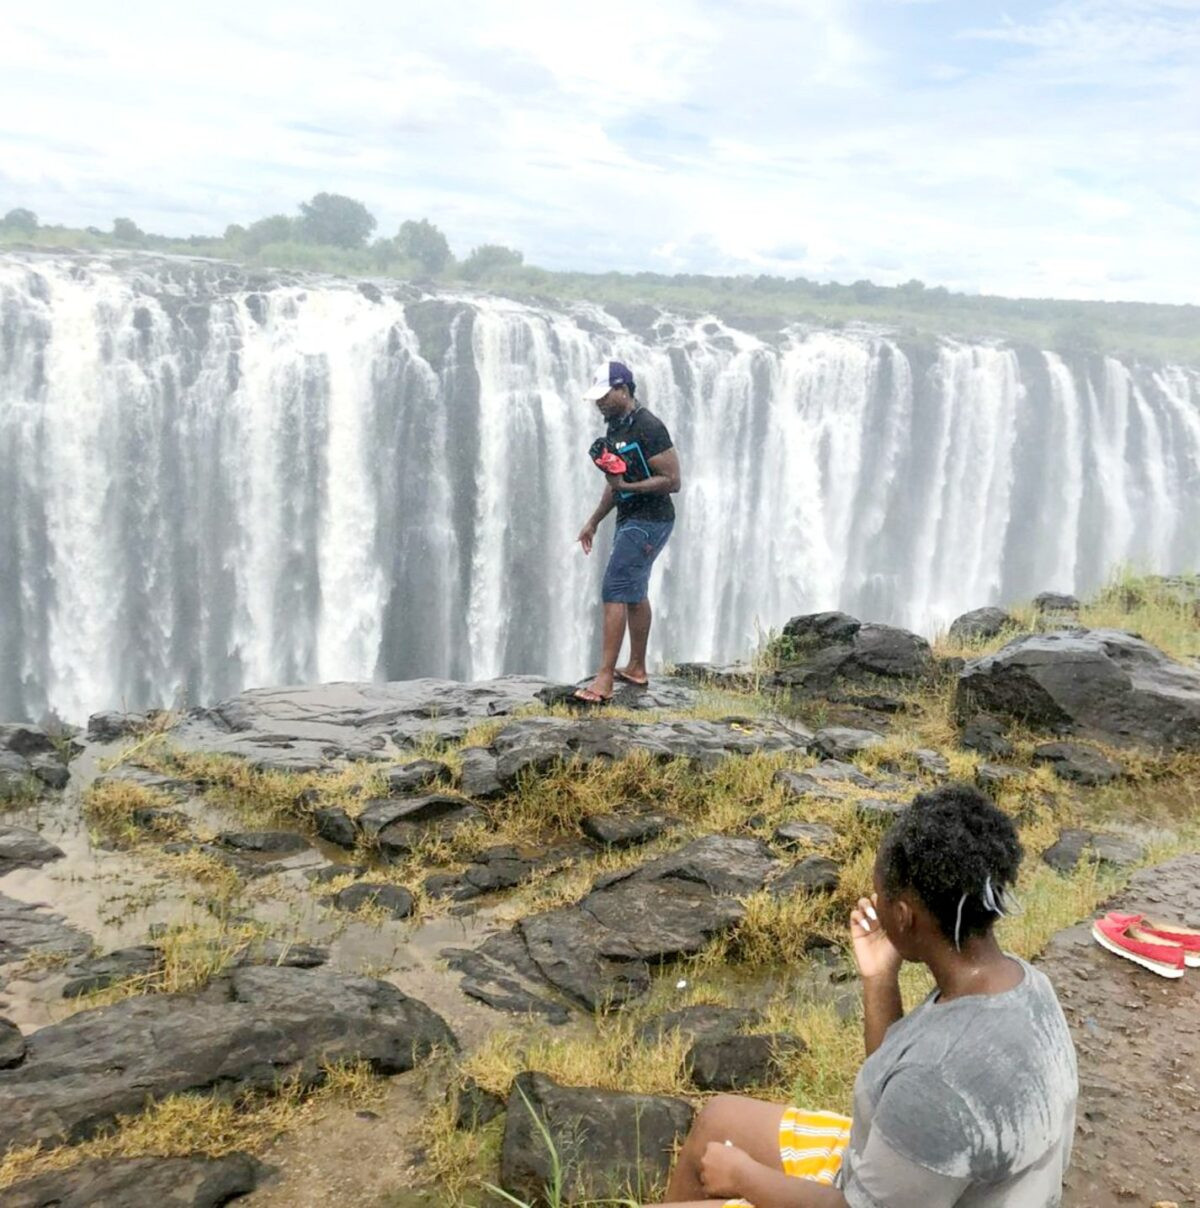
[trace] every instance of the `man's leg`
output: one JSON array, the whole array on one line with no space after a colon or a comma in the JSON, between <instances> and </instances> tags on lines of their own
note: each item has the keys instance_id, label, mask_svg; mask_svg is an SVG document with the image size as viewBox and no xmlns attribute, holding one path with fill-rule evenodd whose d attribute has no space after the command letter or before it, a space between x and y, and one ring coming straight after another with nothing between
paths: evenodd
<instances>
[{"instance_id":1,"label":"man's leg","mask_svg":"<svg viewBox=\"0 0 1200 1208\"><path fill-rule=\"evenodd\" d=\"M621 675L631 681L640 683L647 681L646 654L648 641L652 620L652 610L649 599L647 598L638 603L628 606L628 627L630 639L630 658L625 667L621 669Z\"/></svg>"},{"instance_id":2,"label":"man's leg","mask_svg":"<svg viewBox=\"0 0 1200 1208\"><path fill-rule=\"evenodd\" d=\"M585 690L598 696L607 698L613 694L615 670L625 635L629 606L623 603L605 602L603 606L603 640L601 666L596 675Z\"/></svg>"}]
</instances>

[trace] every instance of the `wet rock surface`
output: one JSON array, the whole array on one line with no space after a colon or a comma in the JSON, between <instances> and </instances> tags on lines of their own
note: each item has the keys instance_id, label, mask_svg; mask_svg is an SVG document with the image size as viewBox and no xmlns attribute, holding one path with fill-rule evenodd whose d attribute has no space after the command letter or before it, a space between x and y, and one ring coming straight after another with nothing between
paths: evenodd
<instances>
[{"instance_id":1,"label":"wet rock surface","mask_svg":"<svg viewBox=\"0 0 1200 1208\"><path fill-rule=\"evenodd\" d=\"M107 743L134 736L146 728L149 721L147 714L131 712L107 711L94 714L88 718L86 731L88 739L93 742Z\"/></svg>"},{"instance_id":2,"label":"wet rock surface","mask_svg":"<svg viewBox=\"0 0 1200 1208\"><path fill-rule=\"evenodd\" d=\"M986 756L1001 760L1011 758L1015 752L1014 744L1004 735L1004 725L999 719L986 715L980 715L969 720L963 727L960 737L960 744L964 749L976 751Z\"/></svg>"},{"instance_id":3,"label":"wet rock surface","mask_svg":"<svg viewBox=\"0 0 1200 1208\"><path fill-rule=\"evenodd\" d=\"M402 887L384 883L360 882L349 886L332 895L329 901L337 909L347 911L357 911L365 907L373 908L382 911L397 919L410 917L414 908L414 898L410 891Z\"/></svg>"},{"instance_id":4,"label":"wet rock surface","mask_svg":"<svg viewBox=\"0 0 1200 1208\"><path fill-rule=\"evenodd\" d=\"M773 838L776 843L784 847L817 846L825 846L833 843L836 839L836 833L832 827L822 823L811 823L800 821L790 821L782 824L774 830Z\"/></svg>"},{"instance_id":5,"label":"wet rock surface","mask_svg":"<svg viewBox=\"0 0 1200 1208\"><path fill-rule=\"evenodd\" d=\"M1098 833L1083 829L1063 829L1054 844L1043 853L1043 861L1058 872L1070 873L1082 858L1119 868L1134 865L1145 857L1145 847L1135 840L1122 836Z\"/></svg>"},{"instance_id":6,"label":"wet rock surface","mask_svg":"<svg viewBox=\"0 0 1200 1208\"><path fill-rule=\"evenodd\" d=\"M10 1187L3 1192L6 1208L130 1208L148 1208L149 1204L166 1208L218 1208L253 1191L271 1170L247 1154L235 1153L216 1158L200 1155L186 1157L89 1160L64 1171L51 1172Z\"/></svg>"},{"instance_id":7,"label":"wet rock surface","mask_svg":"<svg viewBox=\"0 0 1200 1208\"><path fill-rule=\"evenodd\" d=\"M1014 625L1014 620L1005 610L995 607L983 607L962 614L951 623L947 632L951 641L962 643L970 643L993 638Z\"/></svg>"},{"instance_id":8,"label":"wet rock surface","mask_svg":"<svg viewBox=\"0 0 1200 1208\"><path fill-rule=\"evenodd\" d=\"M1140 745L1163 749L1200 749L1200 670L1175 663L1154 647L1131 634L1113 630L1094 630L1083 633L1051 633L1018 637L996 653L969 663L958 678L955 705L967 717L980 710L1013 718L1031 726L1119 745Z\"/></svg>"},{"instance_id":9,"label":"wet rock surface","mask_svg":"<svg viewBox=\"0 0 1200 1208\"><path fill-rule=\"evenodd\" d=\"M253 832L225 832L218 836L217 842L235 851L265 855L290 855L308 849L309 845L302 835L292 831L255 831Z\"/></svg>"},{"instance_id":10,"label":"wet rock surface","mask_svg":"<svg viewBox=\"0 0 1200 1208\"><path fill-rule=\"evenodd\" d=\"M798 1037L788 1034L765 1035L728 1035L700 1039L690 1049L685 1059L691 1080L698 1089L708 1091L734 1092L769 1083L781 1072L781 1057L804 1047L804 1042Z\"/></svg>"},{"instance_id":11,"label":"wet rock surface","mask_svg":"<svg viewBox=\"0 0 1200 1208\"><path fill-rule=\"evenodd\" d=\"M667 1012L649 1021L639 1029L638 1038L642 1043L651 1044L675 1032L692 1041L719 1038L737 1034L761 1022L761 1013L754 1009L705 1004L699 1004Z\"/></svg>"},{"instance_id":12,"label":"wet rock surface","mask_svg":"<svg viewBox=\"0 0 1200 1208\"><path fill-rule=\"evenodd\" d=\"M33 954L64 956L79 956L91 950L92 942L89 936L64 922L61 917L38 905L22 902L0 894L0 966L22 959Z\"/></svg>"},{"instance_id":13,"label":"wet rock surface","mask_svg":"<svg viewBox=\"0 0 1200 1208\"><path fill-rule=\"evenodd\" d=\"M24 1059L27 1047L25 1039L20 1029L11 1021L6 1018L0 1017L0 1070L12 1068L20 1064Z\"/></svg>"},{"instance_id":14,"label":"wet rock surface","mask_svg":"<svg viewBox=\"0 0 1200 1208\"><path fill-rule=\"evenodd\" d=\"M1131 1203L1197 1203L1197 1183L1190 1155L1200 1150L1200 983L1188 975L1176 981L1160 978L1104 950L1091 939L1089 922L1057 933L1036 963L1054 983L1077 1048L1081 1092L1072 1162L1066 1177L1065 1208L1122 1208ZM1200 855L1190 854L1136 873L1125 891L1104 907L1200 927Z\"/></svg>"},{"instance_id":15,"label":"wet rock surface","mask_svg":"<svg viewBox=\"0 0 1200 1208\"><path fill-rule=\"evenodd\" d=\"M833 860L824 856L815 855L804 858L769 884L770 892L776 897L785 898L797 893L832 893L838 888L840 876L840 866Z\"/></svg>"},{"instance_id":16,"label":"wet rock surface","mask_svg":"<svg viewBox=\"0 0 1200 1208\"><path fill-rule=\"evenodd\" d=\"M913 633L887 625L865 624L843 613L820 613L793 618L784 627L784 635L793 641L796 652L795 660L770 678L774 686L799 688L809 691L825 691L840 683L868 683L881 680L917 681L933 676L938 670L928 642Z\"/></svg>"},{"instance_id":17,"label":"wet rock surface","mask_svg":"<svg viewBox=\"0 0 1200 1208\"><path fill-rule=\"evenodd\" d=\"M665 814L652 811L637 813L592 815L582 821L581 828L587 836L604 845L619 848L634 846L644 843L665 833L673 821Z\"/></svg>"},{"instance_id":18,"label":"wet rock surface","mask_svg":"<svg viewBox=\"0 0 1200 1208\"><path fill-rule=\"evenodd\" d=\"M1091 748L1071 743L1046 743L1035 748L1032 758L1035 764L1049 764L1058 778L1089 786L1097 786L1110 783L1124 775L1124 770L1120 764Z\"/></svg>"},{"instance_id":19,"label":"wet rock surface","mask_svg":"<svg viewBox=\"0 0 1200 1208\"><path fill-rule=\"evenodd\" d=\"M810 753L822 759L847 761L859 753L882 744L886 741L883 735L875 731L836 726L823 728L817 731L809 744Z\"/></svg>"},{"instance_id":20,"label":"wet rock surface","mask_svg":"<svg viewBox=\"0 0 1200 1208\"><path fill-rule=\"evenodd\" d=\"M455 1049L454 1035L437 1014L387 983L320 970L247 966L193 995L150 995L80 1013L29 1036L27 1057L19 1067L0 1073L0 1145L55 1144L88 1136L120 1114L142 1110L147 1099L185 1091L271 1089L286 1075L311 1083L328 1061L364 1059L383 1074L406 1071L436 1046Z\"/></svg>"},{"instance_id":21,"label":"wet rock surface","mask_svg":"<svg viewBox=\"0 0 1200 1208\"><path fill-rule=\"evenodd\" d=\"M44 839L39 833L30 829L0 822L0 877L15 869L26 867L38 867L48 862L62 858L64 854L60 848Z\"/></svg>"},{"instance_id":22,"label":"wet rock surface","mask_svg":"<svg viewBox=\"0 0 1200 1208\"><path fill-rule=\"evenodd\" d=\"M48 732L41 727L19 723L0 723L0 802L32 798L45 788L61 789L69 781L70 772L62 752Z\"/></svg>"},{"instance_id":23,"label":"wet rock surface","mask_svg":"<svg viewBox=\"0 0 1200 1208\"><path fill-rule=\"evenodd\" d=\"M69 979L62 989L63 998L75 998L106 988L116 983L132 978L145 978L158 971L162 965L162 952L156 946L137 946L74 962L67 971Z\"/></svg>"},{"instance_id":24,"label":"wet rock surface","mask_svg":"<svg viewBox=\"0 0 1200 1208\"><path fill-rule=\"evenodd\" d=\"M563 1204L628 1197L668 1176L675 1144L689 1129L694 1111L687 1102L667 1097L629 1094L599 1089L561 1086L540 1073L523 1073L515 1080L509 1100L501 1157L501 1182L505 1190L529 1202L542 1205L551 1176L550 1154L541 1130L549 1134L564 1169Z\"/></svg>"}]
</instances>

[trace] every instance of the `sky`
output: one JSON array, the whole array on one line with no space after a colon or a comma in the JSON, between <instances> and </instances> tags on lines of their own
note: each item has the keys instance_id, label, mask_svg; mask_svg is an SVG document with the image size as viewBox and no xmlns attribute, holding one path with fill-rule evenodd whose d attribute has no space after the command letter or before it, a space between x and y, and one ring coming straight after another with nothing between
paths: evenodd
<instances>
[{"instance_id":1,"label":"sky","mask_svg":"<svg viewBox=\"0 0 1200 1208\"><path fill-rule=\"evenodd\" d=\"M291 213L316 191L344 192L365 202L388 235L405 219L427 217L443 229L457 255L488 241L521 248L528 262L555 269L769 274L896 285L912 278L970 293L1200 303L1200 0L646 0L473 0L328 3L208 0L203 4L48 2L0 8L0 211L26 205L44 221L108 227L119 214L156 233L213 234L272 212Z\"/></svg>"}]
</instances>

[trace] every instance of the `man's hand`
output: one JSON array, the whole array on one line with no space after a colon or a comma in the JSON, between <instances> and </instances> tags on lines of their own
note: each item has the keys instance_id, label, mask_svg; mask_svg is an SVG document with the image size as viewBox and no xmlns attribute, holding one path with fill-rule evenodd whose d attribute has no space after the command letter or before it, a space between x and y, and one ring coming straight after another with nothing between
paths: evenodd
<instances>
[{"instance_id":1,"label":"man's hand","mask_svg":"<svg viewBox=\"0 0 1200 1208\"><path fill-rule=\"evenodd\" d=\"M744 1186L743 1180L747 1166L754 1161L745 1151L728 1143L709 1142L700 1161L700 1180L706 1192L713 1197L740 1197Z\"/></svg>"},{"instance_id":2,"label":"man's hand","mask_svg":"<svg viewBox=\"0 0 1200 1208\"><path fill-rule=\"evenodd\" d=\"M902 959L884 932L878 919L875 907L876 894L869 899L861 898L852 913L850 925L854 957L861 977L865 981L897 978Z\"/></svg>"},{"instance_id":3,"label":"man's hand","mask_svg":"<svg viewBox=\"0 0 1200 1208\"><path fill-rule=\"evenodd\" d=\"M585 555L590 555L592 549L596 531L596 526L589 522L584 527L578 535L577 540L580 544Z\"/></svg>"},{"instance_id":4,"label":"man's hand","mask_svg":"<svg viewBox=\"0 0 1200 1208\"><path fill-rule=\"evenodd\" d=\"M628 485L623 475L611 474L606 473L605 475L608 485L614 492L619 491L624 491L628 489Z\"/></svg>"}]
</instances>

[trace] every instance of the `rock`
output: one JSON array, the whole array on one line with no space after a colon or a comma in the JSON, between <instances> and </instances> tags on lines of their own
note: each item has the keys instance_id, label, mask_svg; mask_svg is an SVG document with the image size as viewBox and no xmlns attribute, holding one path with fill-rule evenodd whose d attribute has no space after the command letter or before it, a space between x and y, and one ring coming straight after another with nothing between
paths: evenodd
<instances>
[{"instance_id":1,"label":"rock","mask_svg":"<svg viewBox=\"0 0 1200 1208\"><path fill-rule=\"evenodd\" d=\"M1019 637L994 654L969 663L957 681L956 708L966 717L981 709L1020 720L1028 725L1117 745L1139 744L1158 749L1200 749L1200 670L1175 663L1151 645L1127 633L1113 630L1096 630L1078 634L1051 633Z\"/></svg>"},{"instance_id":2,"label":"rock","mask_svg":"<svg viewBox=\"0 0 1200 1208\"><path fill-rule=\"evenodd\" d=\"M671 819L665 814L654 812L594 815L584 818L580 825L585 835L607 846L623 848L646 842L663 834L671 824Z\"/></svg>"},{"instance_id":3,"label":"rock","mask_svg":"<svg viewBox=\"0 0 1200 1208\"><path fill-rule=\"evenodd\" d=\"M344 888L328 900L339 910L356 911L365 906L373 907L386 912L394 918L401 919L409 917L413 913L414 899L410 891L402 887L384 883L371 883L361 882Z\"/></svg>"},{"instance_id":4,"label":"rock","mask_svg":"<svg viewBox=\"0 0 1200 1208\"><path fill-rule=\"evenodd\" d=\"M951 641L966 644L992 639L1016 624L1013 618L1002 609L995 607L983 607L960 615L951 624L948 631L948 637Z\"/></svg>"},{"instance_id":5,"label":"rock","mask_svg":"<svg viewBox=\"0 0 1200 1208\"><path fill-rule=\"evenodd\" d=\"M64 852L35 831L25 828L6 824L0 821L0 877L21 867L39 867L43 864L64 857Z\"/></svg>"},{"instance_id":6,"label":"rock","mask_svg":"<svg viewBox=\"0 0 1200 1208\"><path fill-rule=\"evenodd\" d=\"M562 1205L614 1199L667 1180L675 1147L690 1127L693 1109L684 1101L665 1097L629 1094L599 1089L560 1086L543 1074L526 1072L517 1076L509 1097L505 1131L501 1153L501 1184L507 1192L531 1204L547 1204L546 1191L552 1179L551 1155L544 1136L548 1135L563 1172Z\"/></svg>"},{"instance_id":7,"label":"rock","mask_svg":"<svg viewBox=\"0 0 1200 1208\"><path fill-rule=\"evenodd\" d=\"M95 788L115 783L133 783L140 787L160 793L178 800L190 798L197 787L188 781L163 775L132 765L121 765L110 771L97 776L93 782Z\"/></svg>"},{"instance_id":8,"label":"rock","mask_svg":"<svg viewBox=\"0 0 1200 1208\"><path fill-rule=\"evenodd\" d=\"M856 811L859 817L868 821L881 822L889 824L909 807L906 802L871 797L859 799L855 804Z\"/></svg>"},{"instance_id":9,"label":"rock","mask_svg":"<svg viewBox=\"0 0 1200 1208\"><path fill-rule=\"evenodd\" d=\"M89 717L87 723L87 736L89 741L104 743L117 741L123 738L135 736L144 730L149 722L147 716L141 713L109 711L94 714Z\"/></svg>"},{"instance_id":10,"label":"rock","mask_svg":"<svg viewBox=\"0 0 1200 1208\"><path fill-rule=\"evenodd\" d=\"M28 761L33 775L50 789L60 790L66 786L70 778L70 769L55 752L31 756Z\"/></svg>"},{"instance_id":11,"label":"rock","mask_svg":"<svg viewBox=\"0 0 1200 1208\"><path fill-rule=\"evenodd\" d=\"M1035 597L1033 603L1035 611L1039 615L1059 613L1077 614L1081 608L1081 604L1077 597L1069 594L1050 592L1044 592Z\"/></svg>"},{"instance_id":12,"label":"rock","mask_svg":"<svg viewBox=\"0 0 1200 1208\"><path fill-rule=\"evenodd\" d=\"M962 731L960 738L960 744L964 749L973 750L987 756L999 759L1011 758L1015 752L1015 746L1003 735L1003 725L998 719L985 715L980 715L967 722Z\"/></svg>"},{"instance_id":13,"label":"rock","mask_svg":"<svg viewBox=\"0 0 1200 1208\"><path fill-rule=\"evenodd\" d=\"M446 948L441 952L449 968L464 975L461 988L465 994L495 1009L526 1016L540 1015L552 1024L564 1024L571 1018L564 1004L542 996L549 987L530 958L522 938L513 930L491 936L475 950Z\"/></svg>"},{"instance_id":14,"label":"rock","mask_svg":"<svg viewBox=\"0 0 1200 1208\"><path fill-rule=\"evenodd\" d=\"M795 847L810 845L815 846L827 846L836 841L836 833L831 826L821 823L810 823L799 821L789 821L777 827L773 835L773 840L782 846Z\"/></svg>"},{"instance_id":15,"label":"rock","mask_svg":"<svg viewBox=\"0 0 1200 1208\"><path fill-rule=\"evenodd\" d=\"M0 894L0 966L34 953L49 955L80 956L92 950L92 942L89 936L64 922L61 917L48 912L40 906L18 901Z\"/></svg>"},{"instance_id":16,"label":"rock","mask_svg":"<svg viewBox=\"0 0 1200 1208\"><path fill-rule=\"evenodd\" d=\"M1072 743L1046 743L1035 748L1032 759L1035 764L1049 764L1058 778L1090 786L1100 786L1111 782L1123 776L1124 770L1121 765L1093 749Z\"/></svg>"},{"instance_id":17,"label":"rock","mask_svg":"<svg viewBox=\"0 0 1200 1208\"><path fill-rule=\"evenodd\" d=\"M852 641L862 627L861 622L846 613L831 611L822 613L802 615L792 618L783 627L784 636L804 642L824 644Z\"/></svg>"},{"instance_id":18,"label":"rock","mask_svg":"<svg viewBox=\"0 0 1200 1208\"><path fill-rule=\"evenodd\" d=\"M507 676L494 680L466 684L448 680L424 679L396 682L333 683L249 690L209 708L192 710L171 732L171 741L182 750L215 751L254 760L286 757L322 767L337 759L380 759L390 741L404 748L428 740L459 741L475 723L508 714L534 703L536 692L550 681L533 676Z\"/></svg>"},{"instance_id":19,"label":"rock","mask_svg":"<svg viewBox=\"0 0 1200 1208\"><path fill-rule=\"evenodd\" d=\"M27 759L40 754L52 754L56 752L54 741L43 727L20 723L0 723L0 750L5 750Z\"/></svg>"},{"instance_id":20,"label":"rock","mask_svg":"<svg viewBox=\"0 0 1200 1208\"><path fill-rule=\"evenodd\" d=\"M920 771L927 775L940 778L950 775L950 767L946 758L938 752L932 749L918 748L913 751L912 755Z\"/></svg>"},{"instance_id":21,"label":"rock","mask_svg":"<svg viewBox=\"0 0 1200 1208\"><path fill-rule=\"evenodd\" d=\"M620 709L639 710L664 709L684 710L692 708L697 699L697 691L687 680L692 677L655 676L648 685L640 686L617 679L613 691L612 704ZM538 699L549 707L564 705L570 708L587 710L590 706L576 698L575 693L590 683L590 677L576 683L551 685L537 693Z\"/></svg>"},{"instance_id":22,"label":"rock","mask_svg":"<svg viewBox=\"0 0 1200 1208\"><path fill-rule=\"evenodd\" d=\"M0 1017L0 1070L8 1069L18 1066L24 1059L26 1052L26 1041L19 1027L7 1018Z\"/></svg>"},{"instance_id":23,"label":"rock","mask_svg":"<svg viewBox=\"0 0 1200 1208\"><path fill-rule=\"evenodd\" d=\"M468 1078L458 1091L455 1128L475 1131L504 1111L505 1103L502 1098L483 1089L472 1079Z\"/></svg>"},{"instance_id":24,"label":"rock","mask_svg":"<svg viewBox=\"0 0 1200 1208\"><path fill-rule=\"evenodd\" d=\"M130 821L137 828L167 835L179 835L187 832L190 824L188 816L181 811L155 807L138 807L130 812Z\"/></svg>"},{"instance_id":25,"label":"rock","mask_svg":"<svg viewBox=\"0 0 1200 1208\"><path fill-rule=\"evenodd\" d=\"M424 759L420 759L402 765L390 768L384 773L389 793L396 795L418 794L422 789L436 783L448 783L452 778L451 768L443 762Z\"/></svg>"},{"instance_id":26,"label":"rock","mask_svg":"<svg viewBox=\"0 0 1200 1208\"><path fill-rule=\"evenodd\" d=\"M306 969L316 968L327 963L329 955L328 949L303 943L283 941L268 937L250 940L235 956L232 963L233 967L262 965Z\"/></svg>"},{"instance_id":27,"label":"rock","mask_svg":"<svg viewBox=\"0 0 1200 1208\"><path fill-rule=\"evenodd\" d=\"M1074 870L1081 858L1120 868L1138 864L1145 856L1145 847L1131 839L1079 829L1063 829L1055 843L1042 854L1043 861L1058 872L1068 873Z\"/></svg>"},{"instance_id":28,"label":"rock","mask_svg":"<svg viewBox=\"0 0 1200 1208\"><path fill-rule=\"evenodd\" d=\"M368 871L366 865L356 864L344 864L330 863L315 869L306 870L305 876L308 880L316 884L325 884L338 878L346 876L360 877Z\"/></svg>"},{"instance_id":29,"label":"rock","mask_svg":"<svg viewBox=\"0 0 1200 1208\"><path fill-rule=\"evenodd\" d=\"M800 1038L786 1034L771 1035L732 1035L698 1040L692 1047L684 1060L693 1084L702 1091L737 1091L768 1084L782 1073L779 1058L782 1052L801 1050L806 1047Z\"/></svg>"},{"instance_id":30,"label":"rock","mask_svg":"<svg viewBox=\"0 0 1200 1208\"><path fill-rule=\"evenodd\" d=\"M839 789L839 785L850 784L863 788L874 787L874 782L852 764L834 760L827 760L802 772L782 769L774 774L772 783L782 788L789 797L813 796L822 799L838 799L844 795Z\"/></svg>"},{"instance_id":31,"label":"rock","mask_svg":"<svg viewBox=\"0 0 1200 1208\"><path fill-rule=\"evenodd\" d=\"M0 801L17 800L34 796L40 786L29 760L14 751L0 749Z\"/></svg>"},{"instance_id":32,"label":"rock","mask_svg":"<svg viewBox=\"0 0 1200 1208\"><path fill-rule=\"evenodd\" d=\"M978 788L984 792L991 792L1002 787L1010 782L1022 779L1025 774L1024 769L1015 766L985 762L977 766L975 774L975 781Z\"/></svg>"},{"instance_id":33,"label":"rock","mask_svg":"<svg viewBox=\"0 0 1200 1208\"><path fill-rule=\"evenodd\" d=\"M653 1045L672 1033L678 1033L688 1040L712 1039L736 1034L761 1022L761 1013L754 1009L703 1004L690 1006L667 1012L643 1024L636 1035L640 1044Z\"/></svg>"},{"instance_id":34,"label":"rock","mask_svg":"<svg viewBox=\"0 0 1200 1208\"><path fill-rule=\"evenodd\" d=\"M249 1155L235 1152L216 1158L200 1155L181 1157L147 1157L131 1159L91 1159L60 1171L53 1171L9 1187L4 1193L5 1208L146 1208L149 1204L166 1208L217 1208L254 1190L271 1170Z\"/></svg>"},{"instance_id":35,"label":"rock","mask_svg":"<svg viewBox=\"0 0 1200 1208\"><path fill-rule=\"evenodd\" d=\"M475 799L488 800L501 796L504 790L497 773L497 760L495 755L487 749L478 747L467 747L460 751L461 770L459 788L464 795Z\"/></svg>"},{"instance_id":36,"label":"rock","mask_svg":"<svg viewBox=\"0 0 1200 1208\"><path fill-rule=\"evenodd\" d=\"M675 674L678 678L736 691L751 690L761 678L760 674L749 664L738 663L721 665L703 662L676 663L674 667Z\"/></svg>"},{"instance_id":37,"label":"rock","mask_svg":"<svg viewBox=\"0 0 1200 1208\"><path fill-rule=\"evenodd\" d=\"M778 686L795 686L809 691L826 692L838 682L869 683L879 680L923 680L936 673L936 663L926 640L905 630L883 625L861 624L847 637L853 617L823 629L819 626L804 627L813 618L802 617L791 620L784 630L797 642L799 658L772 678ZM840 616L844 614L816 614L816 616ZM831 633L843 636L825 636Z\"/></svg>"},{"instance_id":38,"label":"rock","mask_svg":"<svg viewBox=\"0 0 1200 1208\"><path fill-rule=\"evenodd\" d=\"M814 736L809 745L809 753L823 759L843 761L848 760L860 752L884 744L884 736L875 731L834 726L821 729Z\"/></svg>"},{"instance_id":39,"label":"rock","mask_svg":"<svg viewBox=\"0 0 1200 1208\"><path fill-rule=\"evenodd\" d=\"M142 1111L148 1101L168 1095L219 1088L230 1096L254 1089L274 1090L284 1078L294 1077L301 1087L315 1082L328 1062L364 1059L380 1074L403 1073L436 1048L454 1051L457 1043L442 1018L386 982L319 969L242 967L197 994L159 994L123 1000L115 1005L84 1011L30 1035L25 1063L0 1075L0 1147L71 1142L90 1136L120 1115Z\"/></svg>"},{"instance_id":40,"label":"rock","mask_svg":"<svg viewBox=\"0 0 1200 1208\"><path fill-rule=\"evenodd\" d=\"M76 962L67 970L68 982L63 986L62 994L63 998L76 998L133 978L147 979L162 967L162 954L159 948L151 946L140 946L113 951L102 956L90 957Z\"/></svg>"},{"instance_id":41,"label":"rock","mask_svg":"<svg viewBox=\"0 0 1200 1208\"><path fill-rule=\"evenodd\" d=\"M353 850L357 845L359 830L344 809L332 807L314 809L312 816L315 833L321 839L348 850Z\"/></svg>"},{"instance_id":42,"label":"rock","mask_svg":"<svg viewBox=\"0 0 1200 1208\"><path fill-rule=\"evenodd\" d=\"M261 831L257 832L224 832L217 837L218 843L235 851L260 854L281 855L292 854L310 848L307 840L299 833L288 831Z\"/></svg>"},{"instance_id":43,"label":"rock","mask_svg":"<svg viewBox=\"0 0 1200 1208\"><path fill-rule=\"evenodd\" d=\"M777 898L789 897L797 892L820 893L833 893L839 885L840 866L833 860L827 857L815 855L804 858L769 884L770 893Z\"/></svg>"},{"instance_id":44,"label":"rock","mask_svg":"<svg viewBox=\"0 0 1200 1208\"><path fill-rule=\"evenodd\" d=\"M463 826L485 823L485 817L479 809L462 798L438 795L370 803L358 820L366 833L374 832L374 838L382 857L395 860L410 853L424 841L449 838ZM384 825L378 824L386 818Z\"/></svg>"}]
</instances>

